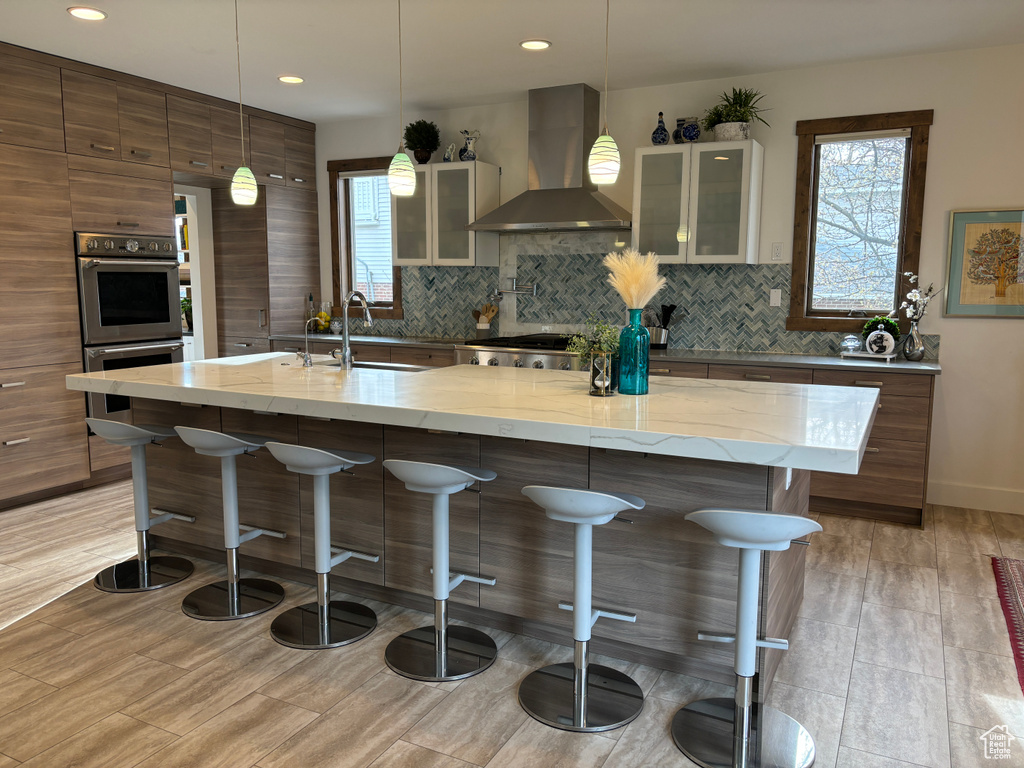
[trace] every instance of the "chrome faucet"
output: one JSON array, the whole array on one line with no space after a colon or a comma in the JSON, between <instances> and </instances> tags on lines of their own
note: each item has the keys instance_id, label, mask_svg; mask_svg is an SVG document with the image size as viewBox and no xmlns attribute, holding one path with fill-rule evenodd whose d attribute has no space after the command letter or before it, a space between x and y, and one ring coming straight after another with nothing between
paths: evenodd
<instances>
[{"instance_id":1,"label":"chrome faucet","mask_svg":"<svg viewBox=\"0 0 1024 768\"><path fill-rule=\"evenodd\" d=\"M373 322L366 298L360 291L352 290L342 303L343 335L343 348L333 350L331 354L334 358L340 360L340 370L351 370L353 359L350 342L348 309L353 299L358 299L362 306L363 312L363 319L367 326L372 326ZM340 351L340 358L336 353Z\"/></svg>"},{"instance_id":2,"label":"chrome faucet","mask_svg":"<svg viewBox=\"0 0 1024 768\"><path fill-rule=\"evenodd\" d=\"M315 316L308 319L304 325L305 343L304 352L297 353L298 357L303 360L302 367L312 367L313 364L309 348L308 332L310 323L319 319Z\"/></svg>"}]
</instances>

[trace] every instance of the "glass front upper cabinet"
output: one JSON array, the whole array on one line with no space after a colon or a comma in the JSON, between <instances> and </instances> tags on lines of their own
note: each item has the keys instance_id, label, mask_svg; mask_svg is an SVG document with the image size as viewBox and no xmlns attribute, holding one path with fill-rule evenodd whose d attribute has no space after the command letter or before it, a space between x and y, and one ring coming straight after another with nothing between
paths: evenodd
<instances>
[{"instance_id":1,"label":"glass front upper cabinet","mask_svg":"<svg viewBox=\"0 0 1024 768\"><path fill-rule=\"evenodd\" d=\"M757 263L761 178L764 151L755 141L708 142L638 149L635 175L633 245L642 252L654 251L667 263Z\"/></svg>"},{"instance_id":2,"label":"glass front upper cabinet","mask_svg":"<svg viewBox=\"0 0 1024 768\"><path fill-rule=\"evenodd\" d=\"M431 176L426 167L422 166L416 169L416 188L413 195L407 197L391 196L392 222L392 264L397 265L423 265L430 264L431 241L429 207Z\"/></svg>"}]
</instances>

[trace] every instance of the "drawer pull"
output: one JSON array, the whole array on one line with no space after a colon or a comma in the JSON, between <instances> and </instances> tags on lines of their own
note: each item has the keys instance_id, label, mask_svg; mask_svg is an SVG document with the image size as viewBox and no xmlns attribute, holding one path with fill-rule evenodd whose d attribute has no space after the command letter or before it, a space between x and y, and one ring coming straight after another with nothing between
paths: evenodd
<instances>
[{"instance_id":1,"label":"drawer pull","mask_svg":"<svg viewBox=\"0 0 1024 768\"><path fill-rule=\"evenodd\" d=\"M297 183L305 183L306 181L305 179L296 177L293 177L293 181Z\"/></svg>"},{"instance_id":2,"label":"drawer pull","mask_svg":"<svg viewBox=\"0 0 1024 768\"><path fill-rule=\"evenodd\" d=\"M759 381L771 381L771 376L764 374L755 374L747 373L743 375L745 379Z\"/></svg>"},{"instance_id":3,"label":"drawer pull","mask_svg":"<svg viewBox=\"0 0 1024 768\"><path fill-rule=\"evenodd\" d=\"M283 351L287 352L298 353L299 351L299 347L285 347L284 346Z\"/></svg>"},{"instance_id":4,"label":"drawer pull","mask_svg":"<svg viewBox=\"0 0 1024 768\"><path fill-rule=\"evenodd\" d=\"M879 453L880 449L876 447L866 447L865 450L866 453Z\"/></svg>"},{"instance_id":5,"label":"drawer pull","mask_svg":"<svg viewBox=\"0 0 1024 768\"><path fill-rule=\"evenodd\" d=\"M31 438L27 437L19 439L4 441L3 444L5 446L12 446L27 443L29 442Z\"/></svg>"},{"instance_id":6,"label":"drawer pull","mask_svg":"<svg viewBox=\"0 0 1024 768\"><path fill-rule=\"evenodd\" d=\"M137 222L126 222L118 221L116 225L123 227L138 227L141 225Z\"/></svg>"},{"instance_id":7,"label":"drawer pull","mask_svg":"<svg viewBox=\"0 0 1024 768\"><path fill-rule=\"evenodd\" d=\"M280 179L283 180L284 176L280 174L272 173L266 173L267 177L276 179Z\"/></svg>"},{"instance_id":8,"label":"drawer pull","mask_svg":"<svg viewBox=\"0 0 1024 768\"><path fill-rule=\"evenodd\" d=\"M20 381L16 382L9 382L0 384L0 388L11 388L25 386L26 382L24 381Z\"/></svg>"},{"instance_id":9,"label":"drawer pull","mask_svg":"<svg viewBox=\"0 0 1024 768\"><path fill-rule=\"evenodd\" d=\"M266 309L258 309L258 327L263 328L266 324Z\"/></svg>"},{"instance_id":10,"label":"drawer pull","mask_svg":"<svg viewBox=\"0 0 1024 768\"><path fill-rule=\"evenodd\" d=\"M667 368L652 368L648 371L653 374L667 374L671 373L671 370Z\"/></svg>"},{"instance_id":11,"label":"drawer pull","mask_svg":"<svg viewBox=\"0 0 1024 768\"><path fill-rule=\"evenodd\" d=\"M274 412L259 410L254 410L253 413L254 415L267 416L275 417L281 415Z\"/></svg>"},{"instance_id":12,"label":"drawer pull","mask_svg":"<svg viewBox=\"0 0 1024 768\"><path fill-rule=\"evenodd\" d=\"M233 166L222 165L220 170L227 171L232 171L236 168Z\"/></svg>"},{"instance_id":13,"label":"drawer pull","mask_svg":"<svg viewBox=\"0 0 1024 768\"><path fill-rule=\"evenodd\" d=\"M235 347L240 347L245 348L253 346L252 343L239 342L234 344Z\"/></svg>"},{"instance_id":14,"label":"drawer pull","mask_svg":"<svg viewBox=\"0 0 1024 768\"><path fill-rule=\"evenodd\" d=\"M148 151L133 149L130 151L131 155L140 157L145 158L152 158L152 153Z\"/></svg>"},{"instance_id":15,"label":"drawer pull","mask_svg":"<svg viewBox=\"0 0 1024 768\"><path fill-rule=\"evenodd\" d=\"M189 164L193 166L204 168L208 167L209 164L205 162L190 160Z\"/></svg>"},{"instance_id":16,"label":"drawer pull","mask_svg":"<svg viewBox=\"0 0 1024 768\"><path fill-rule=\"evenodd\" d=\"M111 146L95 144L96 143L91 143L90 148L100 151L107 152L115 152L115 147Z\"/></svg>"},{"instance_id":17,"label":"drawer pull","mask_svg":"<svg viewBox=\"0 0 1024 768\"><path fill-rule=\"evenodd\" d=\"M878 381L856 380L854 382L854 386L873 387L879 388L883 387L884 382Z\"/></svg>"}]
</instances>

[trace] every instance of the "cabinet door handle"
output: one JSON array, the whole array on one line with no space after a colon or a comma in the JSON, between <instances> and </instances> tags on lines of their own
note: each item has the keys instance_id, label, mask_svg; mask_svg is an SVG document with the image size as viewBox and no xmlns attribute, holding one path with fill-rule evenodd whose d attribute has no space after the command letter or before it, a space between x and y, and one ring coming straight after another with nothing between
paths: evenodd
<instances>
[{"instance_id":1,"label":"cabinet door handle","mask_svg":"<svg viewBox=\"0 0 1024 768\"><path fill-rule=\"evenodd\" d=\"M141 225L137 222L127 222L117 221L117 225L123 227L138 227Z\"/></svg>"},{"instance_id":2,"label":"cabinet door handle","mask_svg":"<svg viewBox=\"0 0 1024 768\"><path fill-rule=\"evenodd\" d=\"M90 148L100 151L107 152L115 152L115 147L111 146L95 144L96 143L91 143Z\"/></svg>"},{"instance_id":3,"label":"cabinet door handle","mask_svg":"<svg viewBox=\"0 0 1024 768\"><path fill-rule=\"evenodd\" d=\"M233 345L236 347L240 347L244 348L251 347L253 343L248 343L240 342Z\"/></svg>"},{"instance_id":4,"label":"cabinet door handle","mask_svg":"<svg viewBox=\"0 0 1024 768\"><path fill-rule=\"evenodd\" d=\"M264 309L258 309L258 327L264 327L266 324L266 320L265 316L266 310Z\"/></svg>"},{"instance_id":5,"label":"cabinet door handle","mask_svg":"<svg viewBox=\"0 0 1024 768\"><path fill-rule=\"evenodd\" d=\"M671 373L671 370L667 368L653 368L648 371L653 374L667 374Z\"/></svg>"},{"instance_id":6,"label":"cabinet door handle","mask_svg":"<svg viewBox=\"0 0 1024 768\"><path fill-rule=\"evenodd\" d=\"M293 177L292 181L299 183L305 183L306 181L305 179L296 177Z\"/></svg>"},{"instance_id":7,"label":"cabinet door handle","mask_svg":"<svg viewBox=\"0 0 1024 768\"><path fill-rule=\"evenodd\" d=\"M269 178L280 179L284 179L284 176L280 174L272 173L268 173L266 174Z\"/></svg>"},{"instance_id":8,"label":"cabinet door handle","mask_svg":"<svg viewBox=\"0 0 1024 768\"><path fill-rule=\"evenodd\" d=\"M17 381L19 382L14 382L0 383L0 388L11 388L25 386L26 382L24 381Z\"/></svg>"},{"instance_id":9,"label":"cabinet door handle","mask_svg":"<svg viewBox=\"0 0 1024 768\"><path fill-rule=\"evenodd\" d=\"M231 171L236 167L232 166L222 165L220 170L227 171Z\"/></svg>"},{"instance_id":10,"label":"cabinet door handle","mask_svg":"<svg viewBox=\"0 0 1024 768\"><path fill-rule=\"evenodd\" d=\"M204 168L208 167L208 163L193 160L189 160L189 164L193 166Z\"/></svg>"},{"instance_id":11,"label":"cabinet door handle","mask_svg":"<svg viewBox=\"0 0 1024 768\"><path fill-rule=\"evenodd\" d=\"M876 447L866 447L865 450L866 453L879 453L880 449Z\"/></svg>"},{"instance_id":12,"label":"cabinet door handle","mask_svg":"<svg viewBox=\"0 0 1024 768\"><path fill-rule=\"evenodd\" d=\"M298 353L299 351L299 347L285 347L284 346L283 351L287 352Z\"/></svg>"},{"instance_id":13,"label":"cabinet door handle","mask_svg":"<svg viewBox=\"0 0 1024 768\"><path fill-rule=\"evenodd\" d=\"M745 373L744 378L749 380L764 381L771 381L771 375Z\"/></svg>"},{"instance_id":14,"label":"cabinet door handle","mask_svg":"<svg viewBox=\"0 0 1024 768\"><path fill-rule=\"evenodd\" d=\"M859 380L855 380L854 383L855 386L871 387L879 388L883 387L884 382L878 381Z\"/></svg>"},{"instance_id":15,"label":"cabinet door handle","mask_svg":"<svg viewBox=\"0 0 1024 768\"><path fill-rule=\"evenodd\" d=\"M131 155L146 158L152 158L152 153L148 151L132 149L130 152Z\"/></svg>"},{"instance_id":16,"label":"cabinet door handle","mask_svg":"<svg viewBox=\"0 0 1024 768\"><path fill-rule=\"evenodd\" d=\"M27 443L32 439L28 437L18 439L5 441L3 443L4 446L12 446Z\"/></svg>"}]
</instances>

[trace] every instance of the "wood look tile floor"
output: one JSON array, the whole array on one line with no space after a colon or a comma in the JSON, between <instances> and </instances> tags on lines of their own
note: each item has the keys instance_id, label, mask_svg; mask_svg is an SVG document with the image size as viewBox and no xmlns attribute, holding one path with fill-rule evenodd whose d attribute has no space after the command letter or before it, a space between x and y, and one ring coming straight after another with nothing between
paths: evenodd
<instances>
[{"instance_id":1,"label":"wood look tile floor","mask_svg":"<svg viewBox=\"0 0 1024 768\"><path fill-rule=\"evenodd\" d=\"M134 553L130 484L118 483L0 513L0 768L22 765L28 768L361 768L693 768L670 741L669 723L679 705L706 696L731 696L730 687L609 658L599 660L633 675L648 696L642 716L625 728L605 734L573 734L545 727L525 715L514 698L518 681L539 664L571 658L570 648L491 631L501 649L495 667L482 675L442 686L415 682L389 672L382 651L391 637L430 618L415 611L368 601L379 614L380 626L368 639L349 647L313 653L284 648L269 639L268 628L277 611L240 622L194 622L180 613L182 595L221 576L222 564L196 561L196 573L183 584L149 593L111 596L92 587L94 572ZM770 702L806 725L814 736L820 768L964 768L1024 765L1024 707L988 555L1024 556L1024 516L933 506L922 530L826 515L809 549L805 596ZM985 760L980 737L991 727L1005 724L1016 737L1010 760ZM286 582L286 607L313 600L312 587Z\"/></svg>"}]
</instances>

